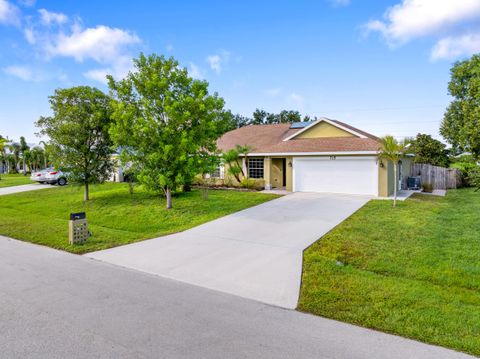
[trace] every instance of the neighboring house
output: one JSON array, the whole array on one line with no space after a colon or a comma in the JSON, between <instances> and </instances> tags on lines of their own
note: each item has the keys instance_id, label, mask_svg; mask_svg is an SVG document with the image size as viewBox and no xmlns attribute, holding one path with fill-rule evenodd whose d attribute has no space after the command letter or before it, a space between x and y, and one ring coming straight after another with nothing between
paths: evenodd
<instances>
[{"instance_id":1,"label":"neighboring house","mask_svg":"<svg viewBox=\"0 0 480 359\"><path fill-rule=\"evenodd\" d=\"M380 146L379 139L375 136L338 121L320 117L318 121L289 124L252 125L233 130L223 135L217 142L219 149L225 151L232 149L237 145L243 146L248 145L253 149L243 160L244 171L251 178L262 180L266 189L283 188L289 191L322 192L370 195L384 197L393 194L394 177L392 164L377 160ZM399 188L404 188L406 179L410 174L412 159L406 156L399 166L398 176ZM228 177L228 169L223 169L217 172Z\"/></svg>"}]
</instances>

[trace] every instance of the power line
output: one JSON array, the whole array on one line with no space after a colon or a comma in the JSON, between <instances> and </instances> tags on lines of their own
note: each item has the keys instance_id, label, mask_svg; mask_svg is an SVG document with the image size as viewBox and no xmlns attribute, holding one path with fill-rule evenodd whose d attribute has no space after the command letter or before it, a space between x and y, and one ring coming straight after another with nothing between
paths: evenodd
<instances>
[{"instance_id":1,"label":"power line","mask_svg":"<svg viewBox=\"0 0 480 359\"><path fill-rule=\"evenodd\" d=\"M401 107L396 107L374 108L362 108L347 110L341 109L343 110L333 110L329 112L345 113L350 112L379 111L386 111L407 110L419 109L436 108L446 108L446 106L436 105L432 105L428 106L423 106Z\"/></svg>"}]
</instances>

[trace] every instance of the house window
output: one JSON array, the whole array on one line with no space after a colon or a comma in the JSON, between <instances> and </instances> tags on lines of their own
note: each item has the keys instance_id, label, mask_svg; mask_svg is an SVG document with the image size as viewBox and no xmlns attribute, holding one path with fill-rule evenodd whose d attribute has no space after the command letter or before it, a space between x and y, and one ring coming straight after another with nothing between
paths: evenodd
<instances>
[{"instance_id":1,"label":"house window","mask_svg":"<svg viewBox=\"0 0 480 359\"><path fill-rule=\"evenodd\" d=\"M252 159L248 159L248 176L251 178L259 179L264 178L264 159L262 158L250 158Z\"/></svg>"},{"instance_id":2,"label":"house window","mask_svg":"<svg viewBox=\"0 0 480 359\"><path fill-rule=\"evenodd\" d=\"M223 179L224 177L224 169L223 165L220 165L211 173L206 177L209 178L216 178Z\"/></svg>"}]
</instances>

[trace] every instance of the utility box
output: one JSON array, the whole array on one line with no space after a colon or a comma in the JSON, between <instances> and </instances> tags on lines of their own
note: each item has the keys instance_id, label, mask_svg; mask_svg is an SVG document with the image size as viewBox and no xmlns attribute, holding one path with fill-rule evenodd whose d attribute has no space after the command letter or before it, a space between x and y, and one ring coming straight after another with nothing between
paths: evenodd
<instances>
[{"instance_id":1,"label":"utility box","mask_svg":"<svg viewBox=\"0 0 480 359\"><path fill-rule=\"evenodd\" d=\"M70 213L69 228L69 240L70 244L80 244L85 242L89 236L88 226L85 212L81 212L77 213Z\"/></svg>"}]
</instances>

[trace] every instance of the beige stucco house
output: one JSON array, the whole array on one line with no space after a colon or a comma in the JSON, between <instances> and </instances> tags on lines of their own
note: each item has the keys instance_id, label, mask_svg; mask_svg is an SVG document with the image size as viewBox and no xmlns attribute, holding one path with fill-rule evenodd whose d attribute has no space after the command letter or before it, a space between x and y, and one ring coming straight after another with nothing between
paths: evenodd
<instances>
[{"instance_id":1,"label":"beige stucco house","mask_svg":"<svg viewBox=\"0 0 480 359\"><path fill-rule=\"evenodd\" d=\"M233 149L237 145L250 147L251 151L243 160L244 171L249 177L263 182L266 189L281 188L289 191L324 192L368 195L383 197L393 194L394 176L392 163L378 160L378 153L380 146L379 139L373 135L336 120L321 118L316 121L290 124L252 125L233 130L223 135L218 141L218 148L224 152ZM404 186L406 179L410 174L411 158L405 157L399 166L398 177L399 189ZM216 176L228 176L228 171L222 168Z\"/></svg>"}]
</instances>

